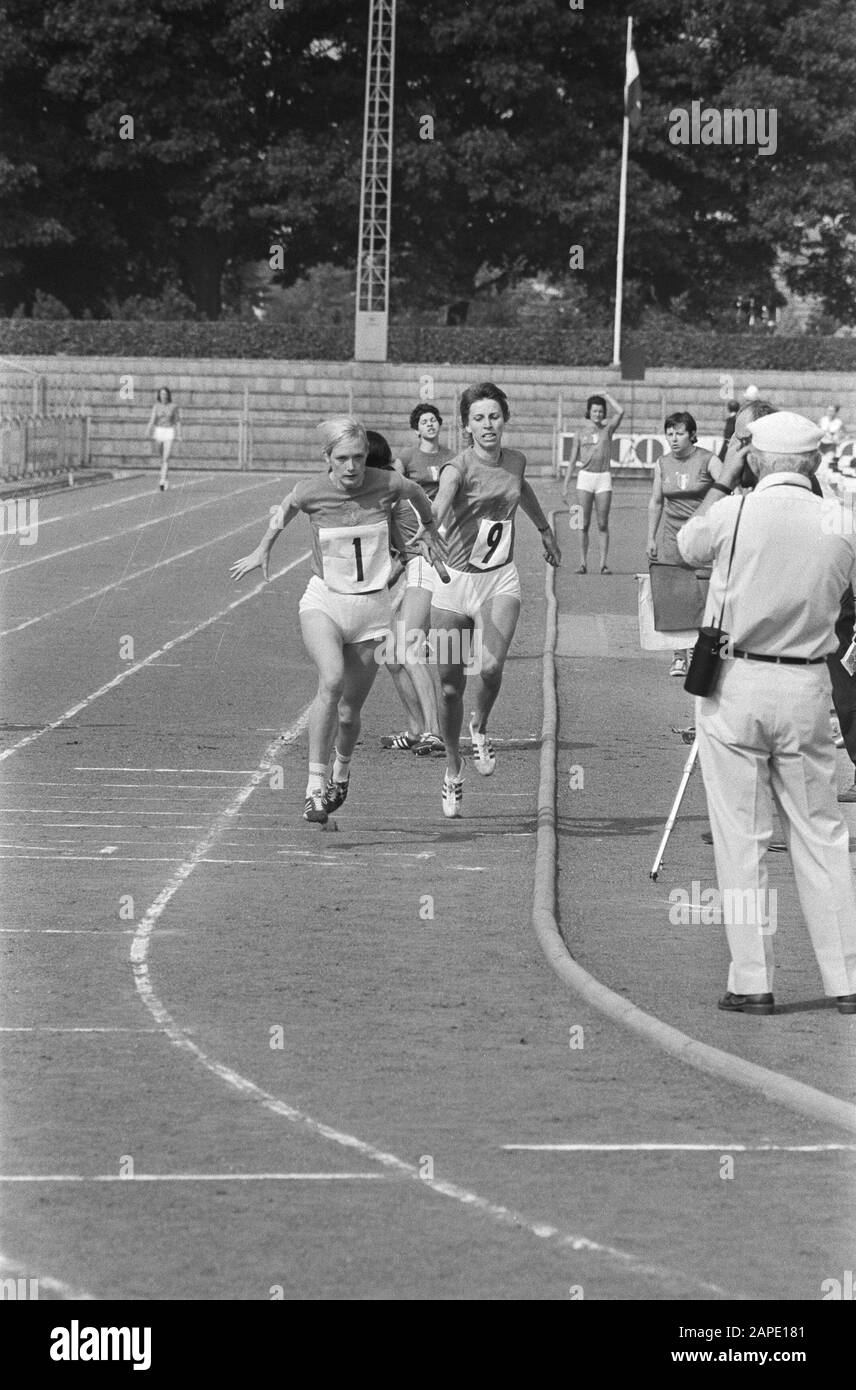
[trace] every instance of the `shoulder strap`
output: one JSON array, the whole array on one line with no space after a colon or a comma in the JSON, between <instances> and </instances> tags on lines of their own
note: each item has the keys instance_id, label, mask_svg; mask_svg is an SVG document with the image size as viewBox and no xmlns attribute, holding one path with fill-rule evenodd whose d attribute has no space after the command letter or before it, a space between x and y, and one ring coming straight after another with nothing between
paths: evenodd
<instances>
[{"instance_id":1,"label":"shoulder strap","mask_svg":"<svg viewBox=\"0 0 856 1390\"><path fill-rule=\"evenodd\" d=\"M722 628L727 590L736 544L737 535L743 508L746 498L746 494L742 495L735 525L725 583L718 627Z\"/></svg>"}]
</instances>

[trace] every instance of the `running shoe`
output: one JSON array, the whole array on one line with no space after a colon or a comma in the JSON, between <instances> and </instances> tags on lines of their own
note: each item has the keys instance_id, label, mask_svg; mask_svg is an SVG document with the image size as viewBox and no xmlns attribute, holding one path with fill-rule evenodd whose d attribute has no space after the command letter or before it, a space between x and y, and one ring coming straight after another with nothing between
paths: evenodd
<instances>
[{"instance_id":1,"label":"running shoe","mask_svg":"<svg viewBox=\"0 0 856 1390\"><path fill-rule=\"evenodd\" d=\"M306 797L303 815L304 820L314 823L326 824L328 817L328 812L325 805L325 792L316 792Z\"/></svg>"},{"instance_id":2,"label":"running shoe","mask_svg":"<svg viewBox=\"0 0 856 1390\"><path fill-rule=\"evenodd\" d=\"M336 781L331 777L328 781L322 798L323 806L327 813L331 814L340 808L346 800L349 787L349 778L342 781Z\"/></svg>"},{"instance_id":3,"label":"running shoe","mask_svg":"<svg viewBox=\"0 0 856 1390\"><path fill-rule=\"evenodd\" d=\"M443 740L436 735L429 733L423 733L418 742L414 745L412 750L414 754L419 757L425 757L433 755L445 755L445 745Z\"/></svg>"},{"instance_id":4,"label":"running shoe","mask_svg":"<svg viewBox=\"0 0 856 1390\"><path fill-rule=\"evenodd\" d=\"M486 734L478 731L474 726L475 716L473 713L470 720L469 727L474 764L477 770L482 776L488 776L493 774L496 764L496 757L495 752Z\"/></svg>"},{"instance_id":5,"label":"running shoe","mask_svg":"<svg viewBox=\"0 0 856 1390\"><path fill-rule=\"evenodd\" d=\"M687 662L685 657L681 656L674 658L670 668L669 675L672 677L683 677L687 675Z\"/></svg>"},{"instance_id":6,"label":"running shoe","mask_svg":"<svg viewBox=\"0 0 856 1390\"><path fill-rule=\"evenodd\" d=\"M443 814L448 818L462 818L462 801L464 774L463 762L459 776L455 779L450 778L447 770L444 776L442 795Z\"/></svg>"},{"instance_id":7,"label":"running shoe","mask_svg":"<svg viewBox=\"0 0 856 1390\"><path fill-rule=\"evenodd\" d=\"M419 736L412 735L407 730L395 735L384 736L380 739L382 748L409 751L419 742Z\"/></svg>"}]
</instances>

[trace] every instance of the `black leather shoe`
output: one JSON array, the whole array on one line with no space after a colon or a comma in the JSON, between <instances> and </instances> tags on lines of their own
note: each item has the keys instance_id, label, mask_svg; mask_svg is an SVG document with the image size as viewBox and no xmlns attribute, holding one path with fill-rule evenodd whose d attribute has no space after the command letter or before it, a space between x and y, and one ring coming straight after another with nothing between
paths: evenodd
<instances>
[{"instance_id":1,"label":"black leather shoe","mask_svg":"<svg viewBox=\"0 0 856 1390\"><path fill-rule=\"evenodd\" d=\"M849 994L851 995L838 996L836 1000L836 1005L840 1014L856 1014L856 994Z\"/></svg>"},{"instance_id":2,"label":"black leather shoe","mask_svg":"<svg viewBox=\"0 0 856 1390\"><path fill-rule=\"evenodd\" d=\"M775 1013L774 995L770 993L744 995L727 992L718 1002L718 1009L725 1011L767 1015Z\"/></svg>"}]
</instances>

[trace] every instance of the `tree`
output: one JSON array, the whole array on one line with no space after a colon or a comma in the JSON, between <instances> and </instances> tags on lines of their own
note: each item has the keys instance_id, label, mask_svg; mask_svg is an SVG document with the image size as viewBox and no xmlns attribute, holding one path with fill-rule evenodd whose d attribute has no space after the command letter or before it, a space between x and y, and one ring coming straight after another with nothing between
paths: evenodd
<instances>
[{"instance_id":1,"label":"tree","mask_svg":"<svg viewBox=\"0 0 856 1390\"><path fill-rule=\"evenodd\" d=\"M368 1L360 0L7 0L0 17L0 192L6 211L0 234L0 293L8 308L42 288L78 313L135 295L155 300L177 283L205 316L219 315L226 285L242 263L269 260L277 284L289 285L318 263L352 269L356 250ZM838 318L856 317L856 183L852 170L856 42L850 0L634 0L635 33L643 86L643 126L631 141L626 262L627 306L639 313L647 305L714 320L742 294L775 302L778 269L794 288L816 293ZM485 284L502 289L536 273L559 278L568 271L570 246L583 246L584 266L575 271L595 314L608 315L614 280L626 3L609 0L579 11L555 0L399 0L392 235L393 307L412 310L456 303L460 316ZM695 102L714 108L776 109L778 125L776 150L738 144L672 144L670 114Z\"/></svg>"}]
</instances>

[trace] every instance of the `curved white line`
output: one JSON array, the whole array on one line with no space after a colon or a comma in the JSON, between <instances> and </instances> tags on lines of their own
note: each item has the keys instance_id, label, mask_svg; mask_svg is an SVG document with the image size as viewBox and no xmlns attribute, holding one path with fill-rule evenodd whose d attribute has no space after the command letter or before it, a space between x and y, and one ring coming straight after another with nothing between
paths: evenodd
<instances>
[{"instance_id":1,"label":"curved white line","mask_svg":"<svg viewBox=\"0 0 856 1390\"><path fill-rule=\"evenodd\" d=\"M556 1243L561 1248L588 1252L616 1262L632 1274L650 1277L685 1294L688 1285L709 1295L730 1296L720 1286L638 1259L629 1252L599 1243L583 1235L567 1233L547 1223L533 1223L512 1208L490 1201L457 1184L435 1177L423 1177L419 1167L348 1133L320 1121L264 1090L246 1077L207 1054L176 1022L154 992L149 973L149 945L156 927L168 904L233 820L258 785L266 778L278 747L284 741L291 743L308 720L308 707L285 735L269 744L260 760L261 766L214 821L209 830L159 894L137 926L132 942L131 958L136 988L145 1006L174 1046L192 1057L228 1086L317 1138L325 1139L381 1165L385 1170L399 1174L498 1223Z\"/></svg>"}]
</instances>

